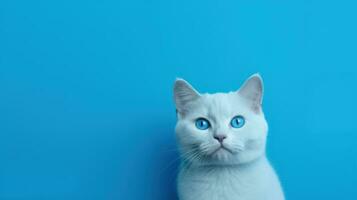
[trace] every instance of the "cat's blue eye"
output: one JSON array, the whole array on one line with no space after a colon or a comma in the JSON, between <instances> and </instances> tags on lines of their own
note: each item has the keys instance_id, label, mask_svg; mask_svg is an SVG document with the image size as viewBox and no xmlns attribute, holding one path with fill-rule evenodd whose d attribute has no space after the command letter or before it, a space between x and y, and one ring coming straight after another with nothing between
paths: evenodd
<instances>
[{"instance_id":1,"label":"cat's blue eye","mask_svg":"<svg viewBox=\"0 0 357 200\"><path fill-rule=\"evenodd\" d=\"M230 123L233 128L240 128L244 126L245 122L245 120L243 116L235 116L231 121Z\"/></svg>"},{"instance_id":2,"label":"cat's blue eye","mask_svg":"<svg viewBox=\"0 0 357 200\"><path fill-rule=\"evenodd\" d=\"M210 126L210 124L208 120L204 118L200 118L196 120L195 124L197 128L201 130L205 130L209 128Z\"/></svg>"}]
</instances>

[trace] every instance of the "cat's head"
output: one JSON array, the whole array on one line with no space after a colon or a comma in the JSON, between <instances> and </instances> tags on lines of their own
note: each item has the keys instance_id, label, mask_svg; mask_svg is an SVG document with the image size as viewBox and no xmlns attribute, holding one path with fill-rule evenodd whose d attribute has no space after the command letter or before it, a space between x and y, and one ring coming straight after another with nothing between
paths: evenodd
<instances>
[{"instance_id":1,"label":"cat's head","mask_svg":"<svg viewBox=\"0 0 357 200\"><path fill-rule=\"evenodd\" d=\"M182 158L191 164L200 165L236 165L250 162L264 155L268 128L262 109L263 87L262 78L257 74L253 74L243 85L239 90L227 93L201 94L192 87L189 83L182 79L176 79L174 86L174 98L176 106L178 120L176 126L176 133Z\"/></svg>"}]
</instances>

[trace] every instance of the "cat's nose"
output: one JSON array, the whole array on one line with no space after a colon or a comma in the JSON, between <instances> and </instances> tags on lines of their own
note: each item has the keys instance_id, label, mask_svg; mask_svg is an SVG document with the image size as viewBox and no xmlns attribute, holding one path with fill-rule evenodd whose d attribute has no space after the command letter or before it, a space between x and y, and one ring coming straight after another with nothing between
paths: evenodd
<instances>
[{"instance_id":1,"label":"cat's nose","mask_svg":"<svg viewBox=\"0 0 357 200\"><path fill-rule=\"evenodd\" d=\"M225 135L215 135L214 138L215 139L219 141L220 143L224 142L222 141L228 137Z\"/></svg>"}]
</instances>

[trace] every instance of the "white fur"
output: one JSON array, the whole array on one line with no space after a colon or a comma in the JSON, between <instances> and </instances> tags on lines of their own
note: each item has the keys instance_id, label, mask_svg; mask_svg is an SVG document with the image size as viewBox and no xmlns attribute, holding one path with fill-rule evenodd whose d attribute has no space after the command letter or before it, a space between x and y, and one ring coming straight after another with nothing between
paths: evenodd
<instances>
[{"instance_id":1,"label":"white fur","mask_svg":"<svg viewBox=\"0 0 357 200\"><path fill-rule=\"evenodd\" d=\"M278 179L274 171L266 158L265 150L268 127L261 106L263 94L263 85L261 77L257 73L248 79L245 83L238 91L227 93L205 94L200 94L188 83L182 79L177 79L174 88L174 94L178 118L176 129L176 133L181 154L182 162L178 179L178 192L180 200L284 200L283 192ZM211 127L206 130L197 129L195 125L195 119L203 117L209 120ZM245 118L245 125L241 128L234 128L230 126L231 119L239 114ZM226 136L221 146L220 142L213 137L218 134Z\"/></svg>"}]
</instances>

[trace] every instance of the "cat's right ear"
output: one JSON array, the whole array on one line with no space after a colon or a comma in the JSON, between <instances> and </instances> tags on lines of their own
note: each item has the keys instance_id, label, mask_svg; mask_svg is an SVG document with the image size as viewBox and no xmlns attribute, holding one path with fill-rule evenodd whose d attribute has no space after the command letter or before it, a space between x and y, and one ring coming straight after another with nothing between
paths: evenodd
<instances>
[{"instance_id":1,"label":"cat's right ear","mask_svg":"<svg viewBox=\"0 0 357 200\"><path fill-rule=\"evenodd\" d=\"M242 87L239 89L238 93L243 97L248 100L252 109L257 113L259 113L261 111L261 107L263 95L263 81L261 77L257 72L256 74L254 74L246 80Z\"/></svg>"},{"instance_id":2,"label":"cat's right ear","mask_svg":"<svg viewBox=\"0 0 357 200\"><path fill-rule=\"evenodd\" d=\"M198 99L200 96L199 92L196 91L188 82L183 79L179 78L177 78L174 84L174 99L176 106L177 111L178 113L182 113L186 110L186 106L188 103Z\"/></svg>"}]
</instances>

